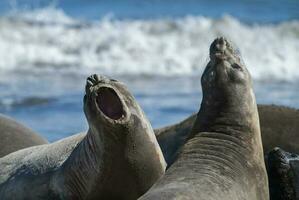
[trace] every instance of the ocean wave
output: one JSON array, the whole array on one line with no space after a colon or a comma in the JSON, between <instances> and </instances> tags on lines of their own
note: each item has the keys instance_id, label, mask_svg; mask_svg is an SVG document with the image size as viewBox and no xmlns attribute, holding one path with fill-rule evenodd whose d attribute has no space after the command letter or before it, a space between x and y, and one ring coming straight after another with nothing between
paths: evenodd
<instances>
[{"instance_id":1,"label":"ocean wave","mask_svg":"<svg viewBox=\"0 0 299 200\"><path fill-rule=\"evenodd\" d=\"M31 97L30 96L28 97L21 98L9 97L5 97L0 99L0 109L1 111L10 109L15 108L27 107L36 106L46 105L51 103L56 100L54 98L36 97L35 96Z\"/></svg>"},{"instance_id":2,"label":"ocean wave","mask_svg":"<svg viewBox=\"0 0 299 200\"><path fill-rule=\"evenodd\" d=\"M224 16L218 20L200 16L189 16L173 19L130 19L119 20L109 16L97 21L89 21L79 20L66 15L63 11L56 8L46 8L29 12L20 12L0 17L0 68L1 72L0 77L8 73L32 73L37 74L62 72L77 74L102 73L110 75L120 75L124 74L137 75L163 75L167 76L186 75L200 75L208 60L208 53L209 45L216 36L225 36L235 43L239 48L243 56L244 61L248 67L254 79L259 80L276 80L293 81L299 79L298 61L299 55L299 21L291 21L278 24L257 24L249 25L241 22L230 16Z\"/></svg>"}]
</instances>

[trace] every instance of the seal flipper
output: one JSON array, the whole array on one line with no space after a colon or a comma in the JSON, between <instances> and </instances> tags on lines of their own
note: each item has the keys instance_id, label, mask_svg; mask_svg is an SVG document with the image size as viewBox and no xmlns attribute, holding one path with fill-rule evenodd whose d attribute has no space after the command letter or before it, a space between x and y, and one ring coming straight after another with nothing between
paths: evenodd
<instances>
[{"instance_id":1,"label":"seal flipper","mask_svg":"<svg viewBox=\"0 0 299 200\"><path fill-rule=\"evenodd\" d=\"M299 194L298 196L299 188L298 182L299 180L299 155L287 152L277 147L268 153L266 160L268 175L269 180L270 196L270 200L295 200L299 199Z\"/></svg>"}]
</instances>

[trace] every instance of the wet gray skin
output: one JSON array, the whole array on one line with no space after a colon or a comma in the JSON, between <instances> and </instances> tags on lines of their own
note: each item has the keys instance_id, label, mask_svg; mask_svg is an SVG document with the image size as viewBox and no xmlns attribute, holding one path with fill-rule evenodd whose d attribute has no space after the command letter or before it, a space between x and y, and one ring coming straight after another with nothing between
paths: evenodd
<instances>
[{"instance_id":1,"label":"wet gray skin","mask_svg":"<svg viewBox=\"0 0 299 200\"><path fill-rule=\"evenodd\" d=\"M43 137L39 135L31 129L9 117L0 114L0 158L6 155L15 151L29 147L49 143Z\"/></svg>"},{"instance_id":2,"label":"wet gray skin","mask_svg":"<svg viewBox=\"0 0 299 200\"><path fill-rule=\"evenodd\" d=\"M38 199L110 199L127 200L136 199L144 193L163 175L166 166L162 153L149 123L133 96L123 84L117 81L109 79L103 76L94 75L87 78L86 94L84 98L84 110L89 126L87 134L78 134L61 140L54 143L27 148L8 155L0 159L0 199L10 200L29 199L33 200Z\"/></svg>"},{"instance_id":3,"label":"wet gray skin","mask_svg":"<svg viewBox=\"0 0 299 200\"><path fill-rule=\"evenodd\" d=\"M161 179L144 195L140 199L145 200L162 199L207 200L244 200L269 200L267 175L265 169L258 114L250 76L245 66L241 63L240 58L227 40L223 38L218 38L211 44L210 51L210 60L202 76L202 82L203 96L202 103L190 135L180 152L178 158Z\"/></svg>"},{"instance_id":4,"label":"wet gray skin","mask_svg":"<svg viewBox=\"0 0 299 200\"><path fill-rule=\"evenodd\" d=\"M277 147L270 151L266 160L269 179L270 197L271 200L299 200L299 155L297 154L287 152Z\"/></svg>"}]
</instances>

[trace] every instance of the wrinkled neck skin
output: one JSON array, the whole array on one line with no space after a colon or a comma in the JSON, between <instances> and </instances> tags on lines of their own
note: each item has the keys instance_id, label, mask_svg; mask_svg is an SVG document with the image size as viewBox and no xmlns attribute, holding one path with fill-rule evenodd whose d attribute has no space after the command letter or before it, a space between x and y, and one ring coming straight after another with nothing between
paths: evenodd
<instances>
[{"instance_id":1,"label":"wrinkled neck skin","mask_svg":"<svg viewBox=\"0 0 299 200\"><path fill-rule=\"evenodd\" d=\"M265 172L263 157L263 151L261 141L258 113L254 95L250 85L241 85L230 85L229 89L219 88L204 93L201 107L191 132L190 140L185 145L175 168L185 165L190 165L188 168L194 167L192 163L196 161L196 165L198 169L196 172L199 178L198 182L218 184L225 188L228 191L232 191L230 198L240 196L236 199L249 199L264 200L263 198L267 196L267 192L264 187L267 183ZM202 190L208 191L211 189L204 187L208 184L201 184ZM210 199L223 199L217 195ZM257 185L256 183L266 184L264 185ZM240 193L233 193L240 190Z\"/></svg>"},{"instance_id":2,"label":"wrinkled neck skin","mask_svg":"<svg viewBox=\"0 0 299 200\"><path fill-rule=\"evenodd\" d=\"M204 92L200 111L198 113L196 121L192 130L192 133L195 134L199 132L220 132L228 135L232 135L237 134L234 136L238 137L238 132L242 131L248 134L242 134L242 137L252 137L254 133L260 132L259 127L259 121L256 103L252 88L245 85L232 85L227 89L218 88L208 92ZM239 90L241 94L238 93ZM223 95L221 94L226 93Z\"/></svg>"},{"instance_id":3,"label":"wrinkled neck skin","mask_svg":"<svg viewBox=\"0 0 299 200\"><path fill-rule=\"evenodd\" d=\"M90 123L88 132L84 139L79 144L62 167L62 170L58 173L56 178L59 180L59 187L65 191L60 193L66 195L61 198L74 199L86 199L94 189L100 191L105 188L99 188L98 185L105 186L105 177L109 178L109 176L112 172L112 167L117 163L114 163L119 156L119 152L122 151L124 144L120 142L121 140L114 135L113 129L110 129L109 125L105 126L101 126L101 123L95 124ZM126 136L125 130L122 130L122 134ZM97 184L100 180L102 184ZM63 187L60 187L62 183Z\"/></svg>"},{"instance_id":4,"label":"wrinkled neck skin","mask_svg":"<svg viewBox=\"0 0 299 200\"><path fill-rule=\"evenodd\" d=\"M104 199L119 200L136 199L144 193L164 174L165 168L165 161L159 147L152 129L147 120L143 115L138 106L134 109L130 107L130 111L127 111L128 117L122 122L118 122L108 119L99 113L95 114L93 107L86 106L85 111L89 126L89 130L86 136L64 164L63 169L56 177L64 191L60 193L65 195L61 199ZM130 106L129 101L126 104Z\"/></svg>"},{"instance_id":5,"label":"wrinkled neck skin","mask_svg":"<svg viewBox=\"0 0 299 200\"><path fill-rule=\"evenodd\" d=\"M267 176L265 170L258 115L254 94L252 88L250 75L245 66L240 63L240 59L236 55L234 50L228 42L223 38L219 38L214 41L210 48L210 60L202 76L201 82L203 93L202 104L190 133L187 141L182 148L178 158L168 170L163 178L147 194L144 199L172 199L217 200L268 200L268 193ZM167 197L168 198L159 198L161 194Z\"/></svg>"},{"instance_id":6,"label":"wrinkled neck skin","mask_svg":"<svg viewBox=\"0 0 299 200\"><path fill-rule=\"evenodd\" d=\"M210 45L210 60L204 72L201 80L202 84L203 96L201 108L197 116L197 119L192 131L193 135L199 132L218 132L233 136L248 138L254 137L251 133L260 133L259 126L259 121L255 97L252 88L252 84L250 75L244 64L241 63L241 59L239 55L237 55L236 51L224 37L217 39ZM239 131L247 133L245 134L238 134Z\"/></svg>"},{"instance_id":7,"label":"wrinkled neck skin","mask_svg":"<svg viewBox=\"0 0 299 200\"><path fill-rule=\"evenodd\" d=\"M62 199L90 199L90 196L101 194L104 189L106 178L110 178L113 168L120 165L116 162L119 157L122 157L120 152L123 151L125 143L122 137L126 137L128 132L125 127L126 127L127 123L120 124L115 121L104 116L104 114L99 111L94 99L89 95L85 95L84 100L84 111L89 125L89 129L86 135L62 166L60 171L57 172L56 177L58 184L53 184L58 191L63 190L58 194L62 194Z\"/></svg>"},{"instance_id":8,"label":"wrinkled neck skin","mask_svg":"<svg viewBox=\"0 0 299 200\"><path fill-rule=\"evenodd\" d=\"M212 132L216 134L216 139L222 139L229 142L234 141L236 144L235 148L240 152L240 156L244 156L246 158L252 158L252 156L259 161L263 158L263 151L262 147L258 112L254 94L250 83L246 84L233 84L224 88L215 88L212 90L207 90L203 89L203 98L200 110L197 115L197 118L191 131L190 139L196 135L200 136L202 132Z\"/></svg>"}]
</instances>

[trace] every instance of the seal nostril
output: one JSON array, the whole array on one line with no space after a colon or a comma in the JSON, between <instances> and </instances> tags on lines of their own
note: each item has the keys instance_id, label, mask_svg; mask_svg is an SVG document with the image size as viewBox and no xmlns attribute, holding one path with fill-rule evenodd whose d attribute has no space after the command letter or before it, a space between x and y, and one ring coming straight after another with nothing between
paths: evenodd
<instances>
[{"instance_id":1,"label":"seal nostril","mask_svg":"<svg viewBox=\"0 0 299 200\"><path fill-rule=\"evenodd\" d=\"M227 55L232 53L231 50L230 44L224 37L220 37L216 39L215 39L211 45L210 48L210 56L211 60L216 59L220 59L222 60L227 58Z\"/></svg>"},{"instance_id":2,"label":"seal nostril","mask_svg":"<svg viewBox=\"0 0 299 200\"><path fill-rule=\"evenodd\" d=\"M235 63L231 65L233 67L231 68L237 69L241 69L241 66Z\"/></svg>"},{"instance_id":3,"label":"seal nostril","mask_svg":"<svg viewBox=\"0 0 299 200\"><path fill-rule=\"evenodd\" d=\"M227 44L226 43L226 41L224 37L220 37L219 39L219 43L223 45Z\"/></svg>"},{"instance_id":4,"label":"seal nostril","mask_svg":"<svg viewBox=\"0 0 299 200\"><path fill-rule=\"evenodd\" d=\"M220 38L219 38L216 45L216 49L222 52L224 52L224 51L226 48L226 42L224 38L222 37Z\"/></svg>"},{"instance_id":5,"label":"seal nostril","mask_svg":"<svg viewBox=\"0 0 299 200\"><path fill-rule=\"evenodd\" d=\"M98 96L97 97L97 103L101 111L108 117L112 119L117 120L124 116L125 114L122 103L119 97L115 91L111 88L105 87L101 87L97 92Z\"/></svg>"}]
</instances>

